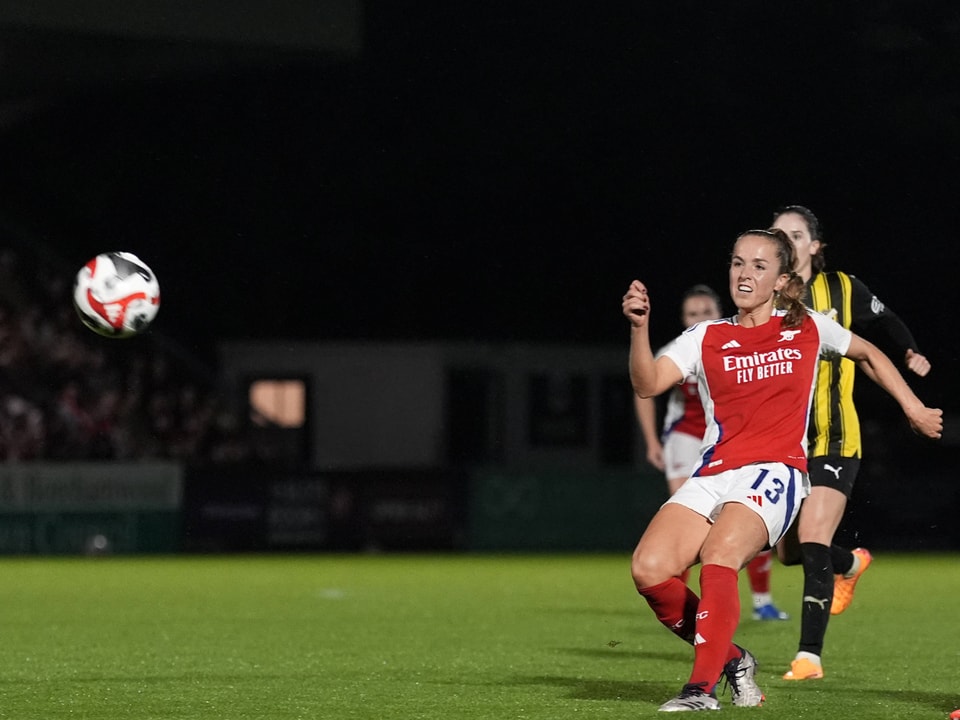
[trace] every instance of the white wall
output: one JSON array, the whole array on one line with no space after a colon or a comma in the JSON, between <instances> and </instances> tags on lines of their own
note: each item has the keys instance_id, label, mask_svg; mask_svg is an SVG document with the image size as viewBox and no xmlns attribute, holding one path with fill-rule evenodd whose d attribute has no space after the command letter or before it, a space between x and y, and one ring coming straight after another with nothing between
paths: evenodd
<instances>
[{"instance_id":1,"label":"white wall","mask_svg":"<svg viewBox=\"0 0 960 720\"><path fill-rule=\"evenodd\" d=\"M306 376L309 382L308 414L312 428L312 463L316 469L350 469L381 466L435 466L441 459L442 388L443 368L439 347L426 345L277 343L227 343L222 346L220 364L226 378L239 392L241 381L252 376Z\"/></svg>"},{"instance_id":2,"label":"white wall","mask_svg":"<svg viewBox=\"0 0 960 720\"><path fill-rule=\"evenodd\" d=\"M311 456L314 469L356 469L374 467L435 467L444 463L446 383L447 369L481 368L496 373L503 383L503 463L512 467L596 467L598 458L602 376L622 375L624 396L631 394L627 372L627 347L578 347L555 345L486 345L466 343L340 343L283 342L257 343L230 342L220 345L220 366L227 382L240 397L243 381L258 378L301 376L309 379L309 420L312 429ZM555 373L587 377L589 436L585 444L532 447L529 441L530 405L529 381L533 375Z\"/></svg>"}]
</instances>

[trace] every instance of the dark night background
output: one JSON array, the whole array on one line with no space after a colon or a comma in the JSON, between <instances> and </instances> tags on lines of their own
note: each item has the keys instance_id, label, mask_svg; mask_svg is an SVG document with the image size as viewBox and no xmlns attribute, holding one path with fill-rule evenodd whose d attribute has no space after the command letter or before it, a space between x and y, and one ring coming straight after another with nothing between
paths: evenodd
<instances>
[{"instance_id":1,"label":"dark night background","mask_svg":"<svg viewBox=\"0 0 960 720\"><path fill-rule=\"evenodd\" d=\"M726 297L726 257L739 231L769 224L772 209L784 203L805 203L819 215L826 231L828 266L857 274L908 322L935 368L921 390L928 402L954 406L959 340L945 329L955 291L957 162L960 151L960 10L952 3L873 2L831 3L740 2L712 8L696 2L591 4L388 3L372 0L361 5L360 43L355 53L164 37L127 37L7 19L0 27L5 66L0 151L0 215L10 236L49 255L70 272L98 251L130 249L151 264L161 280L164 303L154 329L202 355L220 338L546 340L627 345L619 297L634 276L649 284L655 301L655 336L673 336L680 292L694 282L709 282ZM309 13L310 3L286 3L288 13Z\"/></svg>"}]
</instances>

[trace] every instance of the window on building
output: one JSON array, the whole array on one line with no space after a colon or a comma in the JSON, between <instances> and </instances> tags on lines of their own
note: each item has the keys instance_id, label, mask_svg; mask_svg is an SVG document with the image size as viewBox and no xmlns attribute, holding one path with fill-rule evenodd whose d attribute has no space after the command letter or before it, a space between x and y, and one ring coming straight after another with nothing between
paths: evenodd
<instances>
[{"instance_id":1,"label":"window on building","mask_svg":"<svg viewBox=\"0 0 960 720\"><path fill-rule=\"evenodd\" d=\"M307 397L305 381L298 379L259 379L250 383L248 391L248 400L252 422L256 425L271 425L290 429L303 427L306 421L306 407Z\"/></svg>"}]
</instances>

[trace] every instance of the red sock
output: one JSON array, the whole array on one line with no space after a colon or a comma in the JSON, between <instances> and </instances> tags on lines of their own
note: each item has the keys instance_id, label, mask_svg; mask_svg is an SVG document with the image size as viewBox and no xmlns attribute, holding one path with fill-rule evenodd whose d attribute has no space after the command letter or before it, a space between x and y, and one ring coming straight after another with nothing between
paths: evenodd
<instances>
[{"instance_id":1,"label":"red sock","mask_svg":"<svg viewBox=\"0 0 960 720\"><path fill-rule=\"evenodd\" d=\"M700 575L701 599L697 614L694 664L689 683L700 684L709 692L714 688L727 661L740 656L740 651L732 642L739 620L740 610L737 572L731 568L710 564L702 566Z\"/></svg>"},{"instance_id":2,"label":"red sock","mask_svg":"<svg viewBox=\"0 0 960 720\"><path fill-rule=\"evenodd\" d=\"M747 568L751 589L753 593L770 593L770 580L772 568L772 550L766 550L759 553L748 563Z\"/></svg>"},{"instance_id":3,"label":"red sock","mask_svg":"<svg viewBox=\"0 0 960 720\"><path fill-rule=\"evenodd\" d=\"M696 616L700 598L679 578L675 577L659 584L637 590L645 598L659 621L680 638L693 645L696 626Z\"/></svg>"}]
</instances>

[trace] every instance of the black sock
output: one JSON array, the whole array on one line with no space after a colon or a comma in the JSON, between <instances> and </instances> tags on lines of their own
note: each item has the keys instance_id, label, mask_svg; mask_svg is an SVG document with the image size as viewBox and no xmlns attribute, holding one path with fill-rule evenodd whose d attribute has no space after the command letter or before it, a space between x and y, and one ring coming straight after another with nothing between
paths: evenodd
<instances>
[{"instance_id":1,"label":"black sock","mask_svg":"<svg viewBox=\"0 0 960 720\"><path fill-rule=\"evenodd\" d=\"M834 572L830 549L825 545L817 543L800 543L804 576L803 596L799 650L815 654L821 656L833 597L834 583Z\"/></svg>"},{"instance_id":2,"label":"black sock","mask_svg":"<svg viewBox=\"0 0 960 720\"><path fill-rule=\"evenodd\" d=\"M831 545L830 552L833 568L835 574L844 574L850 571L853 566L854 558L852 551L837 545Z\"/></svg>"}]
</instances>

